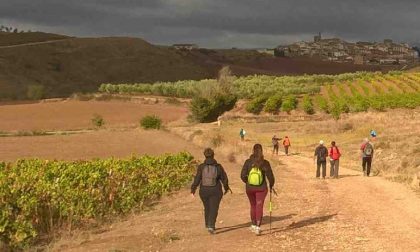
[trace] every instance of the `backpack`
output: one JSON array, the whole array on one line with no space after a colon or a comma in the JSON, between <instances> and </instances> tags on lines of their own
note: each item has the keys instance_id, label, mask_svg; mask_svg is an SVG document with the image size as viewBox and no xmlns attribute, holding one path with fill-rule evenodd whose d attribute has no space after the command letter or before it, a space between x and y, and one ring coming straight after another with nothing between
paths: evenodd
<instances>
[{"instance_id":1,"label":"backpack","mask_svg":"<svg viewBox=\"0 0 420 252\"><path fill-rule=\"evenodd\" d=\"M326 161L326 156L328 156L328 150L327 148L323 146L319 146L318 148L321 148L317 150L317 157L318 161Z\"/></svg>"},{"instance_id":2,"label":"backpack","mask_svg":"<svg viewBox=\"0 0 420 252\"><path fill-rule=\"evenodd\" d=\"M202 180L201 185L204 186L216 186L217 182L217 167L214 165L207 165L203 168L202 175Z\"/></svg>"},{"instance_id":3,"label":"backpack","mask_svg":"<svg viewBox=\"0 0 420 252\"><path fill-rule=\"evenodd\" d=\"M289 138L285 138L283 144L285 146L290 146L290 142Z\"/></svg>"},{"instance_id":4,"label":"backpack","mask_svg":"<svg viewBox=\"0 0 420 252\"><path fill-rule=\"evenodd\" d=\"M363 151L364 155L369 157L372 156L373 152L373 146L369 143L368 142L365 146L365 147Z\"/></svg>"},{"instance_id":5,"label":"backpack","mask_svg":"<svg viewBox=\"0 0 420 252\"><path fill-rule=\"evenodd\" d=\"M330 153L333 160L338 160L341 156L341 154L338 148L339 147L334 146L336 147L331 147Z\"/></svg>"},{"instance_id":6,"label":"backpack","mask_svg":"<svg viewBox=\"0 0 420 252\"><path fill-rule=\"evenodd\" d=\"M249 185L258 186L262 185L263 181L263 175L261 169L257 167L252 167L250 171L249 170L248 179L248 183Z\"/></svg>"}]
</instances>

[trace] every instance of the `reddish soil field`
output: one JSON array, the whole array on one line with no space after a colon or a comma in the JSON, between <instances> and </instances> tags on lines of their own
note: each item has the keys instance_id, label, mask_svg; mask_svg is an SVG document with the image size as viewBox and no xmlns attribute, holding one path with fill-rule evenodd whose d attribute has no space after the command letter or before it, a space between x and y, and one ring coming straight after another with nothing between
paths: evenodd
<instances>
[{"instance_id":1,"label":"reddish soil field","mask_svg":"<svg viewBox=\"0 0 420 252\"><path fill-rule=\"evenodd\" d=\"M0 106L0 131L21 131L44 130L65 130L93 128L91 120L94 114L99 114L105 119L105 128L126 127L131 127L139 125L139 120L144 116L153 114L157 115L162 119L164 123L180 119L186 117L188 111L186 107L163 104L154 105L117 101L108 101L104 102L94 101L66 101L62 102L26 104L8 105Z\"/></svg>"},{"instance_id":2,"label":"reddish soil field","mask_svg":"<svg viewBox=\"0 0 420 252\"><path fill-rule=\"evenodd\" d=\"M142 154L157 155L167 153L175 153L181 151L189 151L193 153L193 149L190 143L179 137L164 131L146 131L138 129L124 131L118 131L102 130L88 133L62 136L46 136L24 137L6 137L0 138L0 160L5 161L13 161L18 159L29 158L54 159L63 160L83 160L97 158L122 157L128 157L133 154L142 155Z\"/></svg>"},{"instance_id":3,"label":"reddish soil field","mask_svg":"<svg viewBox=\"0 0 420 252\"><path fill-rule=\"evenodd\" d=\"M392 68L381 67L377 66L357 65L350 63L337 63L318 60L314 59L293 58L265 58L260 60L256 60L244 65L250 69L238 69L233 68L234 73L239 75L248 73L249 72L244 70L252 69L256 70L260 70L267 74L267 73L283 75L286 74L290 75L299 74L336 74L349 72L364 71L372 71L391 70Z\"/></svg>"}]
</instances>

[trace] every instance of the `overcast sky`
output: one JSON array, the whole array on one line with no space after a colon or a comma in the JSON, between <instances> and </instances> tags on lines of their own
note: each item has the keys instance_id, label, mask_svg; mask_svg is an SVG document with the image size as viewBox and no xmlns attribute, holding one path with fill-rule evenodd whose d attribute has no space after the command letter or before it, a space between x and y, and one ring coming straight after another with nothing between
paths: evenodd
<instances>
[{"instance_id":1,"label":"overcast sky","mask_svg":"<svg viewBox=\"0 0 420 252\"><path fill-rule=\"evenodd\" d=\"M352 41L358 40L379 41L388 38L413 44L420 42L420 0L0 0L0 24L17 27L21 29L35 30L87 37L106 36L136 36L156 44L189 43L196 43L203 47L222 48L236 47L245 48L271 47L302 40L312 40L313 35L320 31L327 37L337 36Z\"/></svg>"}]
</instances>

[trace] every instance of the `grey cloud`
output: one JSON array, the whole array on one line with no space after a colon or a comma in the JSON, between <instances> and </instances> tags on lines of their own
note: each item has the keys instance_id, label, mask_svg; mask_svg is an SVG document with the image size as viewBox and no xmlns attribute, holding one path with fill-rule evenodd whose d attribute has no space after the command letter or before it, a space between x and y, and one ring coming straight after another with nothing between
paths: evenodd
<instances>
[{"instance_id":1,"label":"grey cloud","mask_svg":"<svg viewBox=\"0 0 420 252\"><path fill-rule=\"evenodd\" d=\"M274 46L278 44L287 43L292 39L309 39L312 34L321 31L330 36L338 36L351 40L381 40L389 37L399 41L416 42L420 39L420 29L418 29L420 6L417 1L403 0L399 1L389 0L263 0L121 0L19 0L0 0L0 22L8 21L33 27L47 27L48 31L62 31L67 29L72 35L93 36L101 35L106 36L123 35L140 36L155 43L164 44L182 41L187 42L196 42L209 47L220 47L243 46L253 47Z\"/></svg>"}]
</instances>

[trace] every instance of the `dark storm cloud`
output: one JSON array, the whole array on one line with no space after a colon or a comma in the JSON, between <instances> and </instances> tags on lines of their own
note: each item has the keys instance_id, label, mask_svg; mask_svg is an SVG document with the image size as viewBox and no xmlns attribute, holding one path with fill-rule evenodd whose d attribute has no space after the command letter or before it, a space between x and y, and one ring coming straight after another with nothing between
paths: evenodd
<instances>
[{"instance_id":1,"label":"dark storm cloud","mask_svg":"<svg viewBox=\"0 0 420 252\"><path fill-rule=\"evenodd\" d=\"M174 42L197 42L204 46L223 47L237 46L252 47L272 46L297 40L308 39L319 30L330 36L338 36L351 40L381 40L385 38L392 38L400 41L415 42L420 40L419 18L420 4L415 0L351 0L194 0L89 0L0 0L0 22L12 25L28 27L34 30L40 28L52 32L62 32L85 36L101 36L122 35L139 36L156 43L166 44Z\"/></svg>"}]
</instances>

